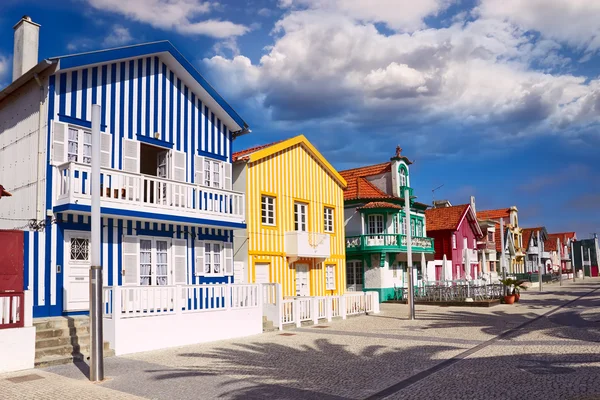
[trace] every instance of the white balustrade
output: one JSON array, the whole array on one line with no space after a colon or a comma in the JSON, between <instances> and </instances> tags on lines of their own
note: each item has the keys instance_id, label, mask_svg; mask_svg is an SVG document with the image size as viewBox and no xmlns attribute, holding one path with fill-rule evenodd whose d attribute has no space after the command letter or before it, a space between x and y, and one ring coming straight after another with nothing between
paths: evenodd
<instances>
[{"instance_id":1,"label":"white balustrade","mask_svg":"<svg viewBox=\"0 0 600 400\"><path fill-rule=\"evenodd\" d=\"M101 173L101 189L100 196L104 204L111 203L115 206L148 208L181 212L185 214L202 213L229 217L241 221L245 220L245 195L242 193L200 186L195 184L165 179L146 175L129 173L124 171L102 168ZM91 201L91 166L69 162L58 167L57 191L57 205L73 203L84 204Z\"/></svg>"}]
</instances>

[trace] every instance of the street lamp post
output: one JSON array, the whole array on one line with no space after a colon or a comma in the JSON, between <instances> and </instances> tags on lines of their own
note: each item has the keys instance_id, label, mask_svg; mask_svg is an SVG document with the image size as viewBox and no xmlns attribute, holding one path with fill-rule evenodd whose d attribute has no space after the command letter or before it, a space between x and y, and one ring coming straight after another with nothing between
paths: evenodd
<instances>
[{"instance_id":1,"label":"street lamp post","mask_svg":"<svg viewBox=\"0 0 600 400\"><path fill-rule=\"evenodd\" d=\"M411 221L410 217L411 213L410 208L410 202L409 191L406 187L404 191L405 207L405 216L407 223L406 235L407 241L407 262L409 275L408 292L409 314L409 319L414 321L415 317L414 296L413 278L412 251L412 240Z\"/></svg>"}]
</instances>

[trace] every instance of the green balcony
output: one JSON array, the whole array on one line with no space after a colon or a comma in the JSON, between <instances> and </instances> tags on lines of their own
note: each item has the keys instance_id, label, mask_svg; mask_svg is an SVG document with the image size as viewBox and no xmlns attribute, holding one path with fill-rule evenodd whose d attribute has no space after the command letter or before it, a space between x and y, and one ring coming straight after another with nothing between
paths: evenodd
<instances>
[{"instance_id":1,"label":"green balcony","mask_svg":"<svg viewBox=\"0 0 600 400\"><path fill-rule=\"evenodd\" d=\"M400 234L381 234L379 235L370 235L350 236L346 237L346 252L349 254L376 252L407 252L406 235ZM434 253L434 239L426 237L412 237L412 251L417 252Z\"/></svg>"}]
</instances>

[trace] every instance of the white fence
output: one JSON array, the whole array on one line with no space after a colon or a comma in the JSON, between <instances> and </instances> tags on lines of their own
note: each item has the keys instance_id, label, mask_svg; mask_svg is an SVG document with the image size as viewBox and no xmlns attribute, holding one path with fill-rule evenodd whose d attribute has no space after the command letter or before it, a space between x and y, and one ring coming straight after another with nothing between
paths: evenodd
<instances>
[{"instance_id":1,"label":"white fence","mask_svg":"<svg viewBox=\"0 0 600 400\"><path fill-rule=\"evenodd\" d=\"M0 325L4 320L4 326L0 326L0 360L0 373L29 369L34 367L35 350L36 328L32 326L33 320L33 290L28 290L18 296L10 296L6 294L0 297ZM18 319L14 311L17 306L19 307ZM11 321L18 322L13 324Z\"/></svg>"},{"instance_id":2,"label":"white fence","mask_svg":"<svg viewBox=\"0 0 600 400\"><path fill-rule=\"evenodd\" d=\"M259 290L261 286L254 284L244 284L220 285L201 285L109 287L103 287L104 336L118 355L205 342L246 336L262 333L262 297Z\"/></svg>"},{"instance_id":3,"label":"white fence","mask_svg":"<svg viewBox=\"0 0 600 400\"><path fill-rule=\"evenodd\" d=\"M349 293L339 296L305 297L297 297L283 300L280 283L261 284L263 311L263 315L273 322L274 326L283 329L283 325L294 324L299 328L304 321L311 321L316 324L325 320L329 323L333 318L340 317L344 319L350 315L370 313L379 313L379 300L377 292L363 292Z\"/></svg>"}]
</instances>

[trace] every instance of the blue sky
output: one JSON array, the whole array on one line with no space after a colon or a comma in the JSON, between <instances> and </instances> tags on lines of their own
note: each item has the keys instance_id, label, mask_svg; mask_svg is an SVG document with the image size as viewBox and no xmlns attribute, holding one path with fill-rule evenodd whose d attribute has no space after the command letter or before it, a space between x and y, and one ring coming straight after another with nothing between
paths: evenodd
<instances>
[{"instance_id":1,"label":"blue sky","mask_svg":"<svg viewBox=\"0 0 600 400\"><path fill-rule=\"evenodd\" d=\"M476 196L478 210L518 205L521 225L527 227L545 225L550 232L575 230L581 239L600 231L600 53L600 3L596 0L319 0L207 0L57 0L53 2L29 0L3 0L0 11L0 88L11 80L12 27L25 13L41 26L40 58L158 40L169 39L234 107L254 131L235 143L236 150L304 133L339 170L388 160L398 143L414 162L411 181L421 202L431 203L433 187L444 186L435 192L436 199L446 198L457 204L468 202L470 194Z\"/></svg>"}]
</instances>

